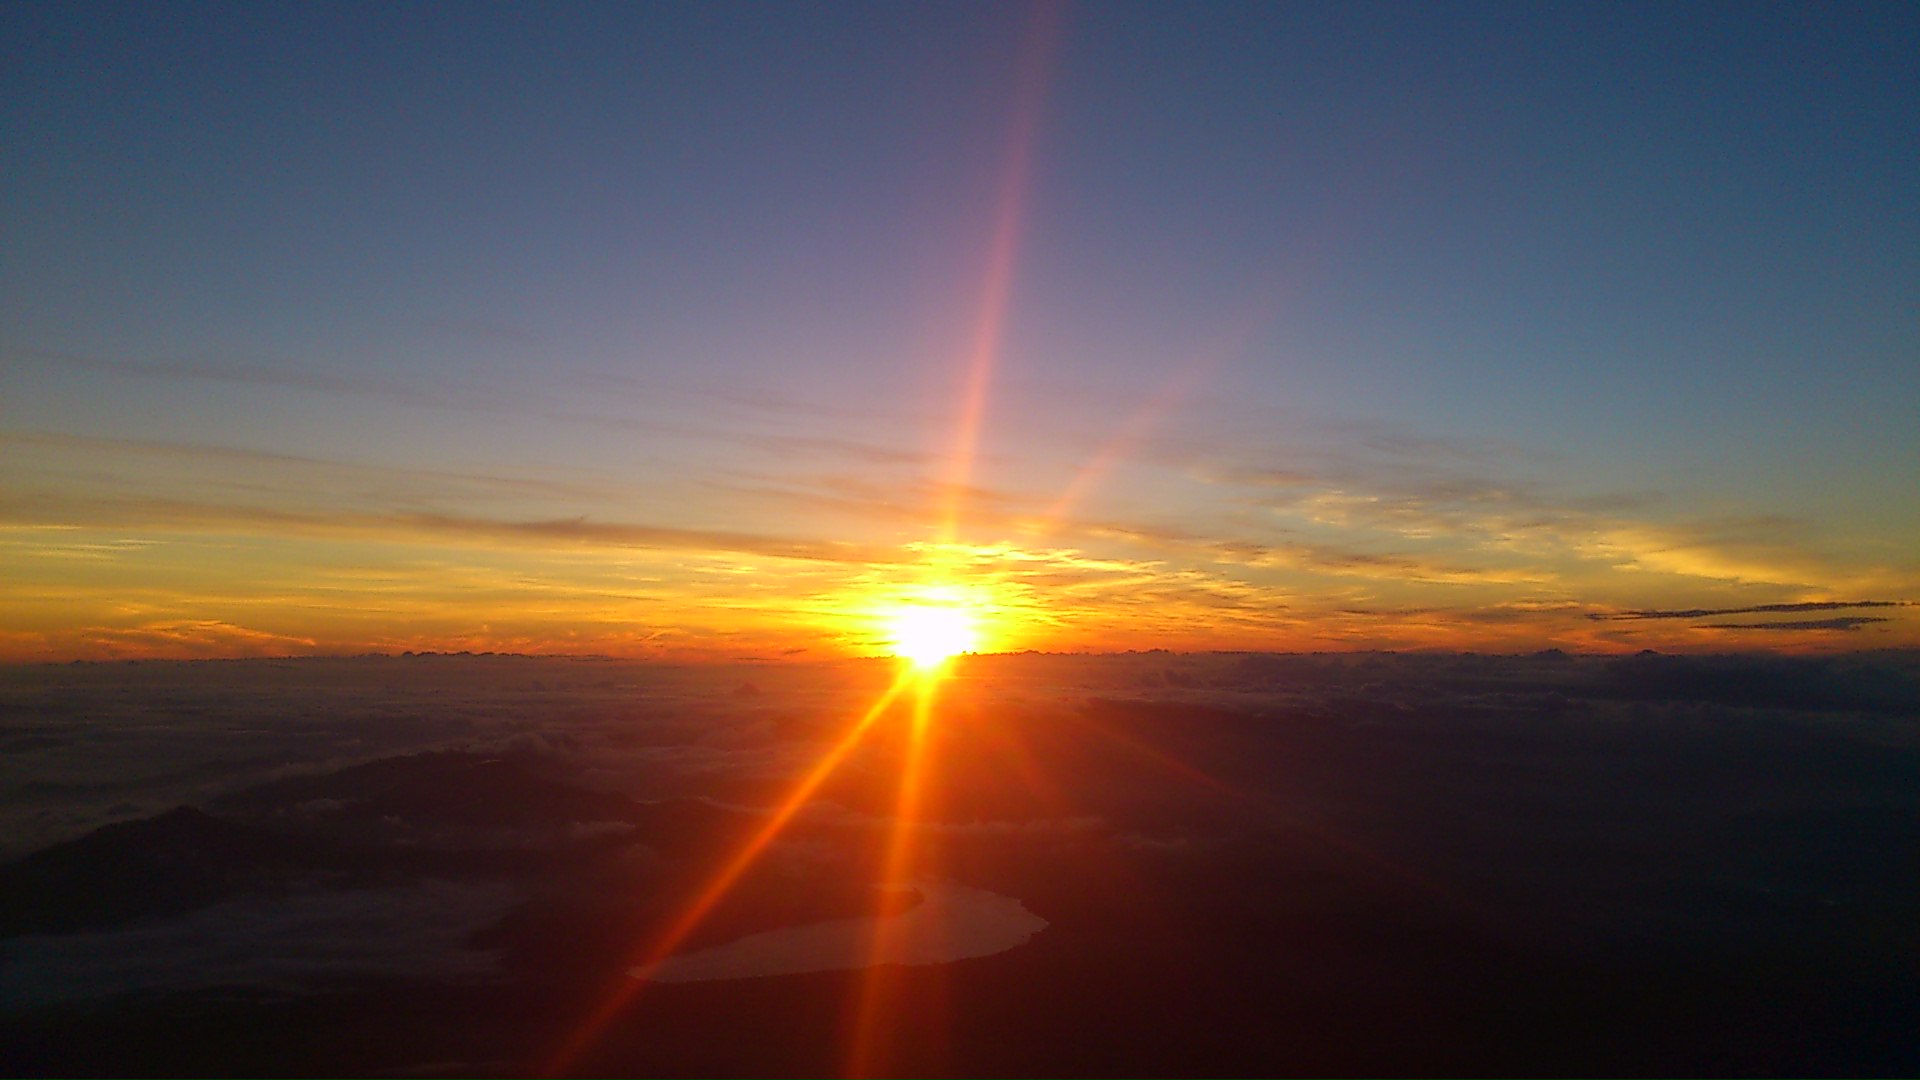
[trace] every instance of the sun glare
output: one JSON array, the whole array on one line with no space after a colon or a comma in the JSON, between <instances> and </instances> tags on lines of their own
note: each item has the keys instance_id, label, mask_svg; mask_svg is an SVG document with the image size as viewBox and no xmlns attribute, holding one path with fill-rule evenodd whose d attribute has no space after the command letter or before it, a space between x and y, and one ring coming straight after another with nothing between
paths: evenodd
<instances>
[{"instance_id":1,"label":"sun glare","mask_svg":"<svg viewBox=\"0 0 1920 1080\"><path fill-rule=\"evenodd\" d=\"M898 609L888 619L893 654L906 659L922 670L936 668L955 655L974 650L977 646L977 635L973 617L963 609L951 606L910 606Z\"/></svg>"}]
</instances>

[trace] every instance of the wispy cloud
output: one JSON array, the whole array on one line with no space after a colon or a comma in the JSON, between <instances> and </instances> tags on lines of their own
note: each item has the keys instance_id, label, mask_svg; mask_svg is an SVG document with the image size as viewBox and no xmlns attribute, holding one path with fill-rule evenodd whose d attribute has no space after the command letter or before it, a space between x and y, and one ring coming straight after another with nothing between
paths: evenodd
<instances>
[{"instance_id":1,"label":"wispy cloud","mask_svg":"<svg viewBox=\"0 0 1920 1080\"><path fill-rule=\"evenodd\" d=\"M1215 469L1209 474L1215 483L1246 488L1251 502L1305 530L1324 530L1357 538L1371 536L1483 553L1512 552L1542 562L1585 563L1587 576L1630 570L1715 581L1801 589L1886 587L1904 579L1899 570L1848 564L1822 553L1812 524L1782 515L1675 516L1669 501L1648 493L1607 493L1577 497L1551 494L1537 484L1465 467L1486 462L1472 452L1446 455L1434 450L1435 461L1369 460L1359 453L1312 468L1293 466Z\"/></svg>"},{"instance_id":2,"label":"wispy cloud","mask_svg":"<svg viewBox=\"0 0 1920 1080\"><path fill-rule=\"evenodd\" d=\"M295 370L194 360L151 360L113 359L74 352L38 349L13 349L9 354L24 360L90 369L109 374L161 380L192 380L289 389L332 394L379 397L414 406L461 407L462 399L443 390L433 390L398 381L370 376L343 376L310 369ZM478 401L466 400L469 407Z\"/></svg>"},{"instance_id":3,"label":"wispy cloud","mask_svg":"<svg viewBox=\"0 0 1920 1080\"><path fill-rule=\"evenodd\" d=\"M688 416L712 414L695 409L595 411L529 395L524 388L506 389L469 381L456 386L428 386L366 374L343 375L304 368L294 369L211 361L119 359L40 349L14 349L7 354L23 361L87 369L109 375L166 381L187 380L379 400L414 409L445 410L486 416L531 418L563 425L748 446L786 457L848 459L871 465L925 465L931 458L926 452L836 435L769 432L765 414L734 424L689 421ZM788 423L817 410L791 401L748 396L760 409L776 412ZM639 383L634 392L655 389L649 384ZM284 460L298 460L296 455L278 455Z\"/></svg>"},{"instance_id":4,"label":"wispy cloud","mask_svg":"<svg viewBox=\"0 0 1920 1080\"><path fill-rule=\"evenodd\" d=\"M746 435L743 440L783 454L793 454L808 457L831 457L849 459L870 465L923 467L932 464L934 456L924 451L909 450L868 442L838 437L783 435Z\"/></svg>"},{"instance_id":5,"label":"wispy cloud","mask_svg":"<svg viewBox=\"0 0 1920 1080\"><path fill-rule=\"evenodd\" d=\"M847 542L614 521L595 521L585 516L538 520L516 520L443 513L383 512L339 512L156 498L81 498L47 494L40 497L0 497L0 521L28 524L56 523L154 529L221 528L272 533L350 534L383 538L459 538L508 544L567 545L719 551L815 561L871 563L900 561L900 549Z\"/></svg>"},{"instance_id":6,"label":"wispy cloud","mask_svg":"<svg viewBox=\"0 0 1920 1080\"><path fill-rule=\"evenodd\" d=\"M278 656L311 651L319 644L312 638L280 634L211 619L152 622L134 627L100 627L82 630L77 636L87 640L103 655L206 657L245 656Z\"/></svg>"},{"instance_id":7,"label":"wispy cloud","mask_svg":"<svg viewBox=\"0 0 1920 1080\"><path fill-rule=\"evenodd\" d=\"M1818 620L1804 620L1763 623L1724 623L1706 624L1706 629L1725 630L1796 631L1856 631L1869 624L1891 622L1887 617L1865 616L1852 616Z\"/></svg>"},{"instance_id":8,"label":"wispy cloud","mask_svg":"<svg viewBox=\"0 0 1920 1080\"><path fill-rule=\"evenodd\" d=\"M1796 613L1913 606L1911 601L1863 600L1849 602L1829 601L1764 604L1730 608L1654 609L1588 613L1586 618L1605 621L1627 621L1700 618L1750 614ZM1764 625L1777 626L1792 625L1787 623L1773 623Z\"/></svg>"},{"instance_id":9,"label":"wispy cloud","mask_svg":"<svg viewBox=\"0 0 1920 1080\"><path fill-rule=\"evenodd\" d=\"M44 431L0 431L0 446L35 447L130 459L173 458L190 467L223 462L244 469L289 470L312 476L321 475L348 483L444 494L451 491L465 497L490 494L529 495L554 498L603 499L616 494L608 486L540 477L517 476L356 462L243 447L158 440L113 438Z\"/></svg>"},{"instance_id":10,"label":"wispy cloud","mask_svg":"<svg viewBox=\"0 0 1920 1080\"><path fill-rule=\"evenodd\" d=\"M1478 567L1401 553L1384 553L1350 549L1331 544L1290 541L1262 542L1205 538L1175 529L1103 523L1087 526L1087 532L1098 537L1117 539L1214 563L1252 567L1292 569L1337 576L1434 584L1509 582L1536 582L1546 579L1541 572L1512 568Z\"/></svg>"}]
</instances>

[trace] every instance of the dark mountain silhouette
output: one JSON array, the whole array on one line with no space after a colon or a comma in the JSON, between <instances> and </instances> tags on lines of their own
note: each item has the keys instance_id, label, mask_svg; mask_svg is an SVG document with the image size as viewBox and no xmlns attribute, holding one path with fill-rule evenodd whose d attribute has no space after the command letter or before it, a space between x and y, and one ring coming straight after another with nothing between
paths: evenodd
<instances>
[{"instance_id":1,"label":"dark mountain silhouette","mask_svg":"<svg viewBox=\"0 0 1920 1080\"><path fill-rule=\"evenodd\" d=\"M29 932L60 933L111 925L138 917L180 914L246 891L280 888L297 879L315 882L344 879L356 872L347 852L323 839L282 835L216 818L188 805L154 817L106 826L69 843L57 845L0 868L0 937Z\"/></svg>"},{"instance_id":2,"label":"dark mountain silhouette","mask_svg":"<svg viewBox=\"0 0 1920 1080\"><path fill-rule=\"evenodd\" d=\"M244 894L390 882L418 876L520 878L563 870L610 848L641 844L658 850L712 847L752 821L750 815L686 798L651 804L542 777L526 762L448 751L385 759L326 774L282 779L214 800L215 815L187 805L151 818L114 824L0 867L0 937L26 933L64 933L115 926L132 920L178 915ZM419 826L452 829L444 846L388 843L397 829ZM526 829L548 829L540 845L495 842ZM615 833L589 831L575 839L567 828L610 822L630 826Z\"/></svg>"},{"instance_id":3,"label":"dark mountain silhouette","mask_svg":"<svg viewBox=\"0 0 1920 1080\"><path fill-rule=\"evenodd\" d=\"M562 779L559 770L523 756L493 756L464 751L445 751L382 759L323 774L288 777L222 797L211 804L218 812L280 829L369 840L366 825L381 823L459 830L448 846L480 846L486 832L514 830L562 830L581 825L623 823L633 827L627 841L674 848L708 843L741 827L745 814L694 798L644 803L619 794L589 789Z\"/></svg>"}]
</instances>

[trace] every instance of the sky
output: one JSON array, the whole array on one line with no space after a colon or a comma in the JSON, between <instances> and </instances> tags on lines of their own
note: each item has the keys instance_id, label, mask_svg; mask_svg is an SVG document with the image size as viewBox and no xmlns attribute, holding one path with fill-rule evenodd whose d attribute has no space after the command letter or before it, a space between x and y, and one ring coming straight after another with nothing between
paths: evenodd
<instances>
[{"instance_id":1,"label":"sky","mask_svg":"<svg viewBox=\"0 0 1920 1080\"><path fill-rule=\"evenodd\" d=\"M1920 11L1911 5L333 4L6 5L0 28L0 659L52 659L469 649L676 658L824 658L884 653L903 606L964 611L981 650L1264 649L1844 650L1920 642Z\"/></svg>"}]
</instances>

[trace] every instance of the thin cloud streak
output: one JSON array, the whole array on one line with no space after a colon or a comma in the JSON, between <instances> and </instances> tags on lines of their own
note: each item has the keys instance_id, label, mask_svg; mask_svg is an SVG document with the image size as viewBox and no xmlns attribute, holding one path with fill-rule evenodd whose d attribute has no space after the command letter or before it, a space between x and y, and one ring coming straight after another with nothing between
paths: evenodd
<instances>
[{"instance_id":1,"label":"thin cloud streak","mask_svg":"<svg viewBox=\"0 0 1920 1080\"><path fill-rule=\"evenodd\" d=\"M1604 621L1630 621L1676 619L1689 619L1747 614L1794 613L1913 606L1911 601L1865 600L1846 602L1832 601L1765 604L1734 608L1657 610L1636 610L1613 613L1591 613L1586 616L1590 619ZM1785 623L1763 624L1778 626L1790 625Z\"/></svg>"},{"instance_id":2,"label":"thin cloud streak","mask_svg":"<svg viewBox=\"0 0 1920 1080\"><path fill-rule=\"evenodd\" d=\"M1706 624L1706 629L1746 631L1750 630L1769 631L1831 631L1850 632L1859 630L1866 625L1890 622L1889 618L1876 616L1855 616L1818 620L1806 620L1765 623L1726 623Z\"/></svg>"},{"instance_id":3,"label":"thin cloud streak","mask_svg":"<svg viewBox=\"0 0 1920 1080\"><path fill-rule=\"evenodd\" d=\"M220 461L242 466L315 470L355 479L397 480L422 484L460 484L464 491L482 490L581 499L603 499L615 494L611 487L541 478L512 476L365 463L242 447L157 440L112 438L46 431L0 431L0 445L58 448L119 456L160 456L192 462Z\"/></svg>"},{"instance_id":4,"label":"thin cloud streak","mask_svg":"<svg viewBox=\"0 0 1920 1080\"><path fill-rule=\"evenodd\" d=\"M844 542L632 523L591 521L587 516L541 520L508 520L440 513L326 512L156 498L84 499L51 496L44 498L0 498L0 521L21 525L44 525L51 516L79 526L181 530L205 528L374 537L457 537L513 544L598 546L730 552L812 561L863 563L897 562L901 556L894 549Z\"/></svg>"},{"instance_id":5,"label":"thin cloud streak","mask_svg":"<svg viewBox=\"0 0 1920 1080\"><path fill-rule=\"evenodd\" d=\"M775 433L635 414L584 411L529 397L524 390L491 390L469 384L457 393L386 379L358 375L351 377L230 364L112 359L51 350L15 349L10 355L25 361L68 365L102 373L166 381L201 381L379 400L406 407L494 417L515 417L629 433L674 437L750 447L789 458L794 456L850 459L868 464L924 466L935 459L933 454L838 436ZM793 420L795 407L790 401L776 410L783 419ZM268 455L295 462L300 455ZM675 417L685 417L691 410L678 410Z\"/></svg>"}]
</instances>

